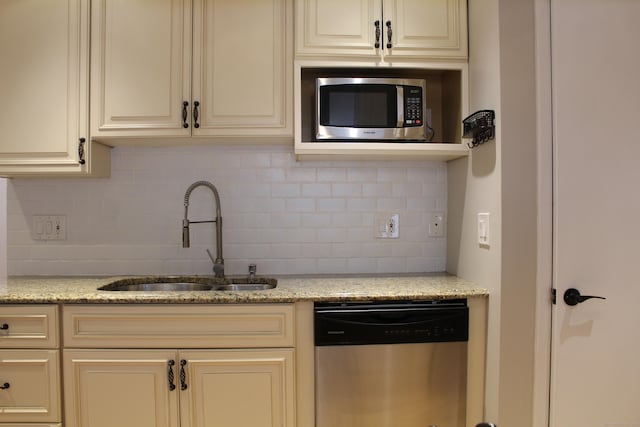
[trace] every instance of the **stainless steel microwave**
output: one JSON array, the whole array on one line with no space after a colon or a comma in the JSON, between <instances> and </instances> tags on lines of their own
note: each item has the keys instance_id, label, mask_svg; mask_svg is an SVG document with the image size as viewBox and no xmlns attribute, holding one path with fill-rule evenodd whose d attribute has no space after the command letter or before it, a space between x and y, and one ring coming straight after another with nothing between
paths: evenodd
<instances>
[{"instance_id":1,"label":"stainless steel microwave","mask_svg":"<svg viewBox=\"0 0 640 427\"><path fill-rule=\"evenodd\" d=\"M428 127L425 121L425 101L426 83L425 79L361 78L316 78L316 141L333 140L351 141L366 140L413 141L427 141Z\"/></svg>"}]
</instances>

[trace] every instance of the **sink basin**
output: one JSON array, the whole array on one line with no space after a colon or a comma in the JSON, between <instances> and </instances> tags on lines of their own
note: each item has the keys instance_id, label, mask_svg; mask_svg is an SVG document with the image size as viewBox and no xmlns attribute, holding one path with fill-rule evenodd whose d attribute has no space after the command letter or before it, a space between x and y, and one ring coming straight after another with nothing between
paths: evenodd
<instances>
[{"instance_id":1,"label":"sink basin","mask_svg":"<svg viewBox=\"0 0 640 427\"><path fill-rule=\"evenodd\" d=\"M216 290L232 291L253 290L266 290L275 288L277 285L277 280L271 278L257 277L252 279L246 278L233 278L229 280L229 283L217 286Z\"/></svg>"},{"instance_id":2,"label":"sink basin","mask_svg":"<svg viewBox=\"0 0 640 427\"><path fill-rule=\"evenodd\" d=\"M125 283L116 285L112 284L101 287L99 290L116 291L193 291L209 291L213 289L213 286L205 284L184 282L162 282L160 283L143 283L129 284Z\"/></svg>"},{"instance_id":3,"label":"sink basin","mask_svg":"<svg viewBox=\"0 0 640 427\"><path fill-rule=\"evenodd\" d=\"M172 292L189 291L233 291L266 290L275 288L277 285L277 280L272 278L262 277L258 277L251 279L247 277L239 278L220 278L201 276L155 276L151 277L137 277L118 280L98 288L98 290L107 291L140 291L145 292L168 291Z\"/></svg>"}]
</instances>

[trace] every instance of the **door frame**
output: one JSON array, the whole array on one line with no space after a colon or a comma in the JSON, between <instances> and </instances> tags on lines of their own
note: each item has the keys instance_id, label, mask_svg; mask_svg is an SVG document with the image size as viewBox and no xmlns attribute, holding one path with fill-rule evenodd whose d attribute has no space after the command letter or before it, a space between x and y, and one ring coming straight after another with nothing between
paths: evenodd
<instances>
[{"instance_id":1,"label":"door frame","mask_svg":"<svg viewBox=\"0 0 640 427\"><path fill-rule=\"evenodd\" d=\"M532 427L550 427L550 393L552 369L551 363L552 349L552 323L553 307L551 303L552 290L554 286L554 228L555 224L554 203L554 187L555 183L553 115L551 45L551 0L534 0L535 20L536 94L537 162L537 267L536 290L535 341L536 355L534 361L533 417Z\"/></svg>"}]
</instances>

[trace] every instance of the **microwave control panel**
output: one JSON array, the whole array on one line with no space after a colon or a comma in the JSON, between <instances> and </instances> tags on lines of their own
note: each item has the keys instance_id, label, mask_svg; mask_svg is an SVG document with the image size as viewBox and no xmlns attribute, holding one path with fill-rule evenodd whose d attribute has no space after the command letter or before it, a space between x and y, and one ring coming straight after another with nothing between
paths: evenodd
<instances>
[{"instance_id":1,"label":"microwave control panel","mask_svg":"<svg viewBox=\"0 0 640 427\"><path fill-rule=\"evenodd\" d=\"M405 113L404 118L404 126L406 127L423 126L422 88L417 86L404 86L404 109Z\"/></svg>"}]
</instances>

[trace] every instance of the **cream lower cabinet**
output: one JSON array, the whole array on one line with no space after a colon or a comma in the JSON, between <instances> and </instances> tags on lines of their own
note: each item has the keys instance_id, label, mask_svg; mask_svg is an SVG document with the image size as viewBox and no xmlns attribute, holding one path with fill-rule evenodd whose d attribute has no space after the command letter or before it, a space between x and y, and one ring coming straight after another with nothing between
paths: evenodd
<instances>
[{"instance_id":1,"label":"cream lower cabinet","mask_svg":"<svg viewBox=\"0 0 640 427\"><path fill-rule=\"evenodd\" d=\"M145 138L142 143L151 144L149 137L213 137L292 138L293 129L292 69L293 53L293 0L265 0L239 1L217 0L91 0L92 11L91 26L91 131L96 138L115 144L135 138Z\"/></svg>"},{"instance_id":2,"label":"cream lower cabinet","mask_svg":"<svg viewBox=\"0 0 640 427\"><path fill-rule=\"evenodd\" d=\"M296 365L294 343L294 305L290 304L255 305L194 306L127 306L123 307L67 306L63 309L64 339L64 354L65 427L225 427L229 426L294 427L296 423ZM71 348L77 345L90 348Z\"/></svg>"},{"instance_id":3,"label":"cream lower cabinet","mask_svg":"<svg viewBox=\"0 0 640 427\"><path fill-rule=\"evenodd\" d=\"M165 350L65 350L65 362L66 427L90 427L209 427L242 426L284 427L294 425L293 349L268 349L264 350L171 351Z\"/></svg>"},{"instance_id":4,"label":"cream lower cabinet","mask_svg":"<svg viewBox=\"0 0 640 427\"><path fill-rule=\"evenodd\" d=\"M88 63L89 45L88 25L89 19L88 0L2 0L0 4L0 56L3 62L0 71L0 176L22 176L26 175L61 176L107 176L109 172L110 148L91 142L88 131L89 71Z\"/></svg>"},{"instance_id":5,"label":"cream lower cabinet","mask_svg":"<svg viewBox=\"0 0 640 427\"><path fill-rule=\"evenodd\" d=\"M61 408L58 326L57 307L49 305L0 305L0 427L58 427L62 417Z\"/></svg>"}]
</instances>

